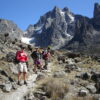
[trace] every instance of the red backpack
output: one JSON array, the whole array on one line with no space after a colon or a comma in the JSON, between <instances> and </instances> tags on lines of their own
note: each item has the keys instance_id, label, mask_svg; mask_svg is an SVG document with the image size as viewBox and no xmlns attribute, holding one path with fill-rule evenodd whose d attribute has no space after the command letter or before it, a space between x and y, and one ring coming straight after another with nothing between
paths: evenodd
<instances>
[{"instance_id":1,"label":"red backpack","mask_svg":"<svg viewBox=\"0 0 100 100\"><path fill-rule=\"evenodd\" d=\"M48 59L49 56L48 53L44 53L43 55L43 59Z\"/></svg>"}]
</instances>

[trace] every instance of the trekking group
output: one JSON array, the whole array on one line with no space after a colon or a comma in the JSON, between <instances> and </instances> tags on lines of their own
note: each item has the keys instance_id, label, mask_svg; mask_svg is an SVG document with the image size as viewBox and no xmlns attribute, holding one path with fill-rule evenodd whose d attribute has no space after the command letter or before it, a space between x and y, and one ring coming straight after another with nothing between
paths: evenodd
<instances>
[{"instance_id":1,"label":"trekking group","mask_svg":"<svg viewBox=\"0 0 100 100\"><path fill-rule=\"evenodd\" d=\"M32 66L34 66L33 70L36 74L37 73L37 69L40 69L40 71L45 70L49 69L48 68L48 63L51 56L50 51L50 47L49 47L45 49L41 49L37 47L35 49L31 54L32 60L33 58L34 65ZM16 59L18 62L18 85L21 85L20 81L20 77L22 73L23 74L24 84L28 85L27 84L26 77L28 65L28 57L24 50L26 49L23 47L21 47L21 50L17 51L16 55Z\"/></svg>"}]
</instances>

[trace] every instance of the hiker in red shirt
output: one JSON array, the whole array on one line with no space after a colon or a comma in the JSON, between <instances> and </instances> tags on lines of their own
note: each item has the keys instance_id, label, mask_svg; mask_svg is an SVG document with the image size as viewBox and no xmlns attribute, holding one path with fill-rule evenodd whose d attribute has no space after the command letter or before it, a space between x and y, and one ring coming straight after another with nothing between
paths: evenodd
<instances>
[{"instance_id":1,"label":"hiker in red shirt","mask_svg":"<svg viewBox=\"0 0 100 100\"><path fill-rule=\"evenodd\" d=\"M17 61L19 62L18 75L18 85L21 85L20 81L20 77L21 73L23 73L24 83L25 84L27 85L26 79L27 67L26 62L27 64L28 58L25 52L24 51L25 48L23 47L22 46L20 51L17 51L16 56Z\"/></svg>"}]
</instances>

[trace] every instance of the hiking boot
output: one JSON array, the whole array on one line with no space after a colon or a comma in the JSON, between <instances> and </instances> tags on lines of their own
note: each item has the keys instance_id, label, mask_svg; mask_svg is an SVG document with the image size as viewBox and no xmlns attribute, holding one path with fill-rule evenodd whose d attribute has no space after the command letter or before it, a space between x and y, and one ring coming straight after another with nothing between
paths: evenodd
<instances>
[{"instance_id":1,"label":"hiking boot","mask_svg":"<svg viewBox=\"0 0 100 100\"><path fill-rule=\"evenodd\" d=\"M17 84L20 86L22 86L22 85L19 80Z\"/></svg>"},{"instance_id":2,"label":"hiking boot","mask_svg":"<svg viewBox=\"0 0 100 100\"><path fill-rule=\"evenodd\" d=\"M44 69L47 70L47 66L45 64Z\"/></svg>"},{"instance_id":3,"label":"hiking boot","mask_svg":"<svg viewBox=\"0 0 100 100\"><path fill-rule=\"evenodd\" d=\"M27 85L27 83L28 82L24 81L24 84Z\"/></svg>"}]
</instances>

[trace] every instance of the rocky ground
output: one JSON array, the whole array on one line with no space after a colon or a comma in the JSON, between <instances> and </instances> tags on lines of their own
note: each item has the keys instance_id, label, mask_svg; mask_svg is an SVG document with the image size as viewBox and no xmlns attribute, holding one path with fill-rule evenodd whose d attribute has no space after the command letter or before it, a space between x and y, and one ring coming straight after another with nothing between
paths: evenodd
<instances>
[{"instance_id":1,"label":"rocky ground","mask_svg":"<svg viewBox=\"0 0 100 100\"><path fill-rule=\"evenodd\" d=\"M16 63L14 58L17 50L20 49L20 45L23 43L17 41L9 42L6 41L4 44L4 42L0 42L0 100L100 100L100 57L90 56L78 53L73 53L65 50L53 51L52 54L53 54L51 58L48 66L48 70L44 70L41 72L38 71L38 72L36 75L33 71L33 62L31 56L30 56L32 48L31 47L24 44L23 44L25 47L29 58L28 65L28 72L27 79L28 85L23 85L23 80L22 82L22 86L18 86L17 83L17 73L18 75L17 68L18 64Z\"/></svg>"}]
</instances>

